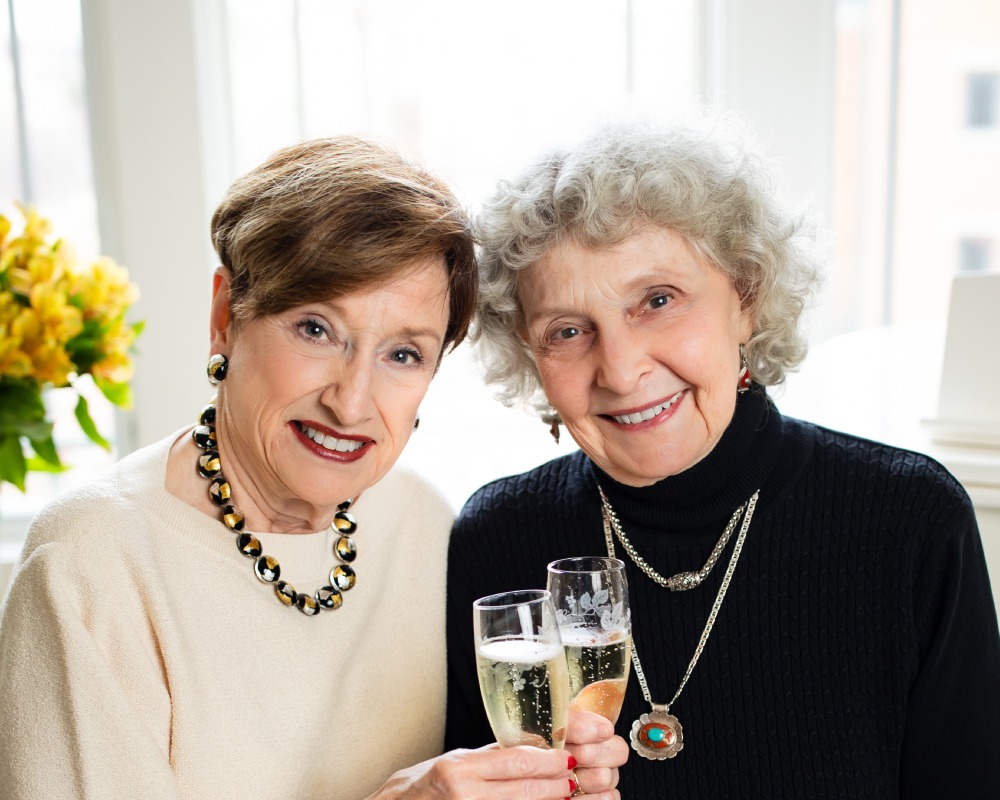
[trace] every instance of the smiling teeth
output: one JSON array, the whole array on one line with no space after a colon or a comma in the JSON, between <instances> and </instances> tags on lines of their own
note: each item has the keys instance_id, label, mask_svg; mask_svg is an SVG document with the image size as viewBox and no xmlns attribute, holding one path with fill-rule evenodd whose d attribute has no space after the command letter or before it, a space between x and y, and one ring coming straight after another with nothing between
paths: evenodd
<instances>
[{"instance_id":1,"label":"smiling teeth","mask_svg":"<svg viewBox=\"0 0 1000 800\"><path fill-rule=\"evenodd\" d=\"M330 435L326 435L308 426L301 425L303 432L312 440L326 449L339 452L353 452L362 447L363 443L359 441L346 439L339 439Z\"/></svg>"},{"instance_id":2,"label":"smiling teeth","mask_svg":"<svg viewBox=\"0 0 1000 800\"><path fill-rule=\"evenodd\" d=\"M612 416L615 421L622 424L634 424L654 418L671 406L681 397L683 391L676 394L665 403L660 405L654 406L641 412L617 416Z\"/></svg>"}]
</instances>

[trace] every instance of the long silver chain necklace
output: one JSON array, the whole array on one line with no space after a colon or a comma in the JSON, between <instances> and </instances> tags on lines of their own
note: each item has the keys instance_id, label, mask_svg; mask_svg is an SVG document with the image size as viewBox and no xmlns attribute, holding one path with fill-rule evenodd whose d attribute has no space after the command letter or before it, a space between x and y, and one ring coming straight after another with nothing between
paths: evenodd
<instances>
[{"instance_id":1,"label":"long silver chain necklace","mask_svg":"<svg viewBox=\"0 0 1000 800\"><path fill-rule=\"evenodd\" d=\"M632 662L645 700L651 707L651 712L641 714L638 720L633 723L630 736L632 748L641 756L653 760L661 760L675 757L683 747L683 729L677 717L669 713L671 707L677 700L688 682L709 638L728 588L742 549L752 518L759 494L759 489L736 511L727 528L734 528L745 507L746 512L727 568L694 653L679 686L671 700L665 704L658 704L653 701L634 642L631 651ZM621 526L603 490L599 488L602 504L603 523L606 543L609 556L615 558L614 537L612 531L622 540L624 536Z\"/></svg>"}]
</instances>

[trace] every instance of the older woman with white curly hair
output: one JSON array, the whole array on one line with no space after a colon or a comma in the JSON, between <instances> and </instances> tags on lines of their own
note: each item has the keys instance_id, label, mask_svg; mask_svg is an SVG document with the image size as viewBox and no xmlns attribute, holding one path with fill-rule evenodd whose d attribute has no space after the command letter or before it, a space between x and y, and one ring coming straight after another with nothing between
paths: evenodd
<instances>
[{"instance_id":1,"label":"older woman with white curly hair","mask_svg":"<svg viewBox=\"0 0 1000 800\"><path fill-rule=\"evenodd\" d=\"M1000 635L975 514L963 488L942 466L929 458L782 416L768 394L807 353L799 322L820 272L806 225L782 206L767 164L747 147L737 128L717 119L710 124L657 129L636 125L608 129L571 150L549 154L513 182L503 182L477 221L483 250L478 335L489 380L502 385L504 400L534 402L556 437L563 424L581 449L524 474L496 481L474 494L455 525L450 549L448 746L472 746L491 739L478 696L468 613L472 599L514 585L538 584L547 561L567 556L605 554L625 560L631 595L634 670L618 727L638 755L620 771L623 797L1000 797ZM864 402L864 389L844 377L844 402ZM580 791L600 784L598 772L580 771Z\"/></svg>"}]
</instances>

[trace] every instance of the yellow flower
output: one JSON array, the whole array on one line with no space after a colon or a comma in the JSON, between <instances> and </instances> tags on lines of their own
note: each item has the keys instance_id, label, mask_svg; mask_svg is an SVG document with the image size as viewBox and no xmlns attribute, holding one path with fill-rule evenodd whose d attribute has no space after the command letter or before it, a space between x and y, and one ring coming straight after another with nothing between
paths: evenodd
<instances>
[{"instance_id":1,"label":"yellow flower","mask_svg":"<svg viewBox=\"0 0 1000 800\"><path fill-rule=\"evenodd\" d=\"M45 241L50 229L49 222L33 209L17 204L25 220L24 227L19 235L7 241L5 236L0 239L3 249L0 259L0 273L12 265L24 267L32 255L39 251L44 251L50 248ZM7 223L9 232L9 221Z\"/></svg>"},{"instance_id":2,"label":"yellow flower","mask_svg":"<svg viewBox=\"0 0 1000 800\"><path fill-rule=\"evenodd\" d=\"M21 307L17 315L12 321L10 327L12 336L20 341L23 347L25 343L33 343L41 340L41 322L37 314L33 309L25 307Z\"/></svg>"},{"instance_id":3,"label":"yellow flower","mask_svg":"<svg viewBox=\"0 0 1000 800\"><path fill-rule=\"evenodd\" d=\"M131 359L126 353L117 351L108 354L105 358L93 365L92 373L95 378L109 381L115 383L124 383L131 379L134 373L134 367Z\"/></svg>"},{"instance_id":4,"label":"yellow flower","mask_svg":"<svg viewBox=\"0 0 1000 800\"><path fill-rule=\"evenodd\" d=\"M37 286L34 293L41 298L41 313L34 307L22 307L18 317L9 325L11 341L19 341L19 348L28 359L30 368L27 373L22 373L21 377L30 377L43 384L66 385L75 368L65 349L66 341L81 330L78 310L65 306L61 310L58 298L51 299L43 296L45 287ZM19 369L23 363L20 358L13 358L14 369ZM64 313L64 309L69 309L69 313Z\"/></svg>"},{"instance_id":5,"label":"yellow flower","mask_svg":"<svg viewBox=\"0 0 1000 800\"><path fill-rule=\"evenodd\" d=\"M139 297L136 287L129 281L127 271L106 257L80 267L67 242L51 239L49 222L32 209L18 206L25 223L19 234L11 236L12 222L0 214L0 380L4 383L0 398L15 433L21 436L37 435L43 390L74 385L77 375L91 374L110 401L124 408L131 402L127 382L132 376L133 366L129 351L136 336L136 327L124 322L127 309ZM85 434L96 443L107 448L108 443L96 430L82 395L75 411ZM24 468L0 461L0 482L10 482L24 490ZM54 443L50 436L34 447L34 454L58 467Z\"/></svg>"},{"instance_id":6,"label":"yellow flower","mask_svg":"<svg viewBox=\"0 0 1000 800\"><path fill-rule=\"evenodd\" d=\"M44 241L51 230L51 225L49 221L43 217L32 207L26 207L20 203L15 204L21 212L25 219L25 223L21 237L25 239L40 242Z\"/></svg>"},{"instance_id":7,"label":"yellow flower","mask_svg":"<svg viewBox=\"0 0 1000 800\"><path fill-rule=\"evenodd\" d=\"M69 304L65 292L51 284L39 283L32 287L30 297L31 307L37 314L44 331L42 335L46 340L57 342L63 345L83 330L83 315L79 309Z\"/></svg>"},{"instance_id":8,"label":"yellow flower","mask_svg":"<svg viewBox=\"0 0 1000 800\"><path fill-rule=\"evenodd\" d=\"M8 323L18 316L21 306L8 292L0 292L0 324L4 324Z\"/></svg>"},{"instance_id":9,"label":"yellow flower","mask_svg":"<svg viewBox=\"0 0 1000 800\"><path fill-rule=\"evenodd\" d=\"M129 281L127 271L109 257L102 257L87 265L84 269L73 274L70 293L78 302L84 310L85 319L100 317L116 318L138 299L139 294L136 286Z\"/></svg>"},{"instance_id":10,"label":"yellow flower","mask_svg":"<svg viewBox=\"0 0 1000 800\"><path fill-rule=\"evenodd\" d=\"M30 354L35 377L40 381L58 388L69 385L69 378L75 371L75 366L68 356L65 350L59 343L50 341L42 341L38 347Z\"/></svg>"},{"instance_id":11,"label":"yellow flower","mask_svg":"<svg viewBox=\"0 0 1000 800\"><path fill-rule=\"evenodd\" d=\"M59 286L63 284L68 284L66 268L61 257L54 251L33 253L23 266L12 266L8 274L11 290L25 296L29 296L33 287L40 284Z\"/></svg>"},{"instance_id":12,"label":"yellow flower","mask_svg":"<svg viewBox=\"0 0 1000 800\"><path fill-rule=\"evenodd\" d=\"M32 367L31 360L21 348L21 338L13 329L13 323L21 313L19 304L9 302L9 295L0 294L0 376L6 375L19 378L30 376Z\"/></svg>"},{"instance_id":13,"label":"yellow flower","mask_svg":"<svg viewBox=\"0 0 1000 800\"><path fill-rule=\"evenodd\" d=\"M129 349L132 345L135 338L135 334L132 327L119 317L109 328L102 337L99 345L104 357L93 365L91 370L95 378L99 378L116 383L124 383L132 377L134 370L133 364L129 354Z\"/></svg>"}]
</instances>

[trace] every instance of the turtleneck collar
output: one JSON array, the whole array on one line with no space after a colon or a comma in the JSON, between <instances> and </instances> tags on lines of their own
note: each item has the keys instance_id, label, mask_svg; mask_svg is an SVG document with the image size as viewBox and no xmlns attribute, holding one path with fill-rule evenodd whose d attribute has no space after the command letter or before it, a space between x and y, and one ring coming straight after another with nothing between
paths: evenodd
<instances>
[{"instance_id":1,"label":"turtleneck collar","mask_svg":"<svg viewBox=\"0 0 1000 800\"><path fill-rule=\"evenodd\" d=\"M775 465L780 446L782 423L781 416L760 387L755 386L750 392L738 396L733 418L717 444L705 458L687 470L645 487L635 487L617 482L591 461L592 475L604 490L619 517L642 526L659 530L682 529L690 530L722 523L763 484Z\"/></svg>"}]
</instances>

